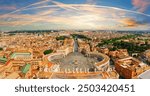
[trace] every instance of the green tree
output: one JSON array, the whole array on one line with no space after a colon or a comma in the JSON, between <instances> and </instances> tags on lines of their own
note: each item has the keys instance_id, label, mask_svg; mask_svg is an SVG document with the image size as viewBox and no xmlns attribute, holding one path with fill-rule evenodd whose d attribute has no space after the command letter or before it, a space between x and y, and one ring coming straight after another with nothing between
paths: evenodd
<instances>
[{"instance_id":1,"label":"green tree","mask_svg":"<svg viewBox=\"0 0 150 96\"><path fill-rule=\"evenodd\" d=\"M55 38L57 39L55 40L65 40L65 39L70 37L65 36L60 36Z\"/></svg>"},{"instance_id":2,"label":"green tree","mask_svg":"<svg viewBox=\"0 0 150 96\"><path fill-rule=\"evenodd\" d=\"M0 51L4 50L2 49L4 48L0 47Z\"/></svg>"},{"instance_id":3,"label":"green tree","mask_svg":"<svg viewBox=\"0 0 150 96\"><path fill-rule=\"evenodd\" d=\"M46 50L43 52L45 56L46 55L49 54L53 52L53 50L49 49L50 50Z\"/></svg>"}]
</instances>

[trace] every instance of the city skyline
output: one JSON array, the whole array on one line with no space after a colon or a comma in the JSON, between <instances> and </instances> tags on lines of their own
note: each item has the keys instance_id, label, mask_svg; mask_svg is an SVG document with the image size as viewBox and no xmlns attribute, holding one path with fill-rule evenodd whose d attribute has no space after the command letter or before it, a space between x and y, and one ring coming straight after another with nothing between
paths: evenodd
<instances>
[{"instance_id":1,"label":"city skyline","mask_svg":"<svg viewBox=\"0 0 150 96\"><path fill-rule=\"evenodd\" d=\"M1 32L0 36L0 78L3 79L124 79L122 78L131 79L149 79L150 65L150 34L144 33L146 34L139 34L123 33L117 32L115 33L107 31L101 31L97 32L87 31L80 32L80 31L58 31L54 32L49 32L38 34L40 33L16 33L14 31L12 35L10 32Z\"/></svg>"},{"instance_id":2,"label":"city skyline","mask_svg":"<svg viewBox=\"0 0 150 96\"><path fill-rule=\"evenodd\" d=\"M125 0L127 1L119 0L22 0L24 1L16 0L1 0L0 3L0 30L3 31L24 30L38 30L61 29L70 30L75 29L101 30L109 29L116 30L149 30L150 24L150 0Z\"/></svg>"}]
</instances>

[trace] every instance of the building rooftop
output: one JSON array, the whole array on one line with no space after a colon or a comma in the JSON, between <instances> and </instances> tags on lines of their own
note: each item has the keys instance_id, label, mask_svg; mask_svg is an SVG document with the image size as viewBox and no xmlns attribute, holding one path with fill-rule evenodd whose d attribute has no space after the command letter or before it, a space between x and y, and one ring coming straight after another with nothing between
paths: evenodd
<instances>
[{"instance_id":1,"label":"building rooftop","mask_svg":"<svg viewBox=\"0 0 150 96\"><path fill-rule=\"evenodd\" d=\"M31 66L30 64L26 64L21 71L22 71L22 73L26 74L29 70Z\"/></svg>"},{"instance_id":2,"label":"building rooftop","mask_svg":"<svg viewBox=\"0 0 150 96\"><path fill-rule=\"evenodd\" d=\"M12 73L6 77L4 78L7 79L16 79L20 77L18 73L14 72Z\"/></svg>"},{"instance_id":3,"label":"building rooftop","mask_svg":"<svg viewBox=\"0 0 150 96\"><path fill-rule=\"evenodd\" d=\"M7 58L1 57L0 58L0 62L4 63L7 62Z\"/></svg>"},{"instance_id":4,"label":"building rooftop","mask_svg":"<svg viewBox=\"0 0 150 96\"><path fill-rule=\"evenodd\" d=\"M31 53L27 52L26 53L24 52L20 53L22 52L13 52L15 53L11 54L11 58L13 58L17 56L18 55L31 55Z\"/></svg>"},{"instance_id":5,"label":"building rooftop","mask_svg":"<svg viewBox=\"0 0 150 96\"><path fill-rule=\"evenodd\" d=\"M137 77L140 79L150 79L150 69L144 72Z\"/></svg>"}]
</instances>

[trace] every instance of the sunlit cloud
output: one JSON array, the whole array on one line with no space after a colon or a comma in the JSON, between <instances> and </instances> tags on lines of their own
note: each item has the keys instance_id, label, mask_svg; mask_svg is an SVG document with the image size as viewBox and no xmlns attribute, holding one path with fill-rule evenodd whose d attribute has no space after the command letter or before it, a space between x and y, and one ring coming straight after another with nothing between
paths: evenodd
<instances>
[{"instance_id":1,"label":"sunlit cloud","mask_svg":"<svg viewBox=\"0 0 150 96\"><path fill-rule=\"evenodd\" d=\"M5 19L5 18L9 20L8 21L2 22L0 22L0 25L11 26L9 25L13 26L17 26L26 25L41 21L47 21L49 19L47 15L49 15L55 11L56 10L47 10L40 12L36 14L31 14L33 15L29 14L12 14L5 16L0 16L1 20L2 18Z\"/></svg>"},{"instance_id":2,"label":"sunlit cloud","mask_svg":"<svg viewBox=\"0 0 150 96\"><path fill-rule=\"evenodd\" d=\"M132 4L134 5L134 8L140 12L143 12L147 10L147 9L150 5L150 0L132 0Z\"/></svg>"},{"instance_id":3,"label":"sunlit cloud","mask_svg":"<svg viewBox=\"0 0 150 96\"><path fill-rule=\"evenodd\" d=\"M135 27L139 25L140 23L135 20L131 18L125 18L119 21L126 27Z\"/></svg>"},{"instance_id":4,"label":"sunlit cloud","mask_svg":"<svg viewBox=\"0 0 150 96\"><path fill-rule=\"evenodd\" d=\"M7 27L14 27L14 29L23 26L29 26L31 27L37 25L44 26L41 24L45 24L44 27L51 28L52 25L54 30L55 29L63 28L70 29L114 29L125 28L132 29L138 27L140 27L148 29L150 22L150 15L135 11L113 7L107 6L94 5L96 1L97 0L87 0L87 4L65 4L61 2L59 2L55 0L42 0L39 2L37 2L26 6L11 12L7 14L1 15L0 16L0 26ZM139 18L138 19L139 16L148 21L146 22L138 20ZM28 11L35 12L33 13L28 13ZM57 25L55 26L54 27L53 25Z\"/></svg>"}]
</instances>

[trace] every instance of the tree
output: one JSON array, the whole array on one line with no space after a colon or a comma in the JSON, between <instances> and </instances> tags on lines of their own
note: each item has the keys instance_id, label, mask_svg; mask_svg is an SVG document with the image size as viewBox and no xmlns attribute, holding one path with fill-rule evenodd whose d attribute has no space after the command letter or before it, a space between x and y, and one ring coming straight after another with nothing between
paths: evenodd
<instances>
[{"instance_id":1,"label":"tree","mask_svg":"<svg viewBox=\"0 0 150 96\"><path fill-rule=\"evenodd\" d=\"M46 55L49 54L53 52L53 50L49 49L50 50L46 50L43 52L45 56Z\"/></svg>"},{"instance_id":2,"label":"tree","mask_svg":"<svg viewBox=\"0 0 150 96\"><path fill-rule=\"evenodd\" d=\"M55 40L65 40L65 39L70 37L65 36L60 36L55 38L57 39Z\"/></svg>"},{"instance_id":3,"label":"tree","mask_svg":"<svg viewBox=\"0 0 150 96\"><path fill-rule=\"evenodd\" d=\"M0 51L4 50L2 49L4 48L0 47Z\"/></svg>"}]
</instances>

